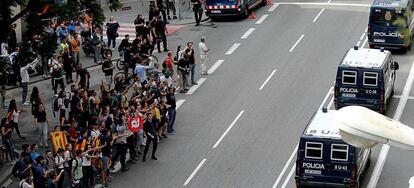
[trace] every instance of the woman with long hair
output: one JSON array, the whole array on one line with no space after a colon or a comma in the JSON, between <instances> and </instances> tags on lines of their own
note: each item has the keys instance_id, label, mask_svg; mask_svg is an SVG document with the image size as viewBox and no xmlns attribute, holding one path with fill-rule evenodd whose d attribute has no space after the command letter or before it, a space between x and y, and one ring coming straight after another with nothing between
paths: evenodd
<instances>
[{"instance_id":1,"label":"woman with long hair","mask_svg":"<svg viewBox=\"0 0 414 188\"><path fill-rule=\"evenodd\" d=\"M38 111L39 107L42 103L43 106L43 101L41 97L40 98L40 93L38 87L34 87L32 90L32 92L30 98L30 102L32 105L31 109L31 113L34 117L35 118L36 118L36 114Z\"/></svg>"},{"instance_id":2,"label":"woman with long hair","mask_svg":"<svg viewBox=\"0 0 414 188\"><path fill-rule=\"evenodd\" d=\"M8 153L11 161L15 161L17 160L17 156L15 155L13 142L11 138L12 131L12 127L9 122L7 118L3 118L1 121L1 134L2 142L5 146Z\"/></svg>"},{"instance_id":3,"label":"woman with long hair","mask_svg":"<svg viewBox=\"0 0 414 188\"><path fill-rule=\"evenodd\" d=\"M22 136L21 137L20 131L18 126L18 122L20 113L24 112L24 110L23 109L19 110L18 111L15 99L12 99L9 104L9 106L8 111L6 116L8 121L13 129L14 128L15 128L18 135L21 140L23 140L26 138Z\"/></svg>"}]
</instances>

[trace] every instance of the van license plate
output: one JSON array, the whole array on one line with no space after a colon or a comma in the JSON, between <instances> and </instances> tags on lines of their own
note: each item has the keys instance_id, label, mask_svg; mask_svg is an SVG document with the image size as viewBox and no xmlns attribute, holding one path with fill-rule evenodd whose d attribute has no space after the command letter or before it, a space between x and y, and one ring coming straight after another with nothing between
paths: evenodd
<instances>
[{"instance_id":1,"label":"van license plate","mask_svg":"<svg viewBox=\"0 0 414 188\"><path fill-rule=\"evenodd\" d=\"M310 174L314 174L321 175L321 171L319 170L317 170L305 169L305 173Z\"/></svg>"},{"instance_id":2,"label":"van license plate","mask_svg":"<svg viewBox=\"0 0 414 188\"><path fill-rule=\"evenodd\" d=\"M221 13L221 10L212 10L211 13Z\"/></svg>"},{"instance_id":3,"label":"van license plate","mask_svg":"<svg viewBox=\"0 0 414 188\"><path fill-rule=\"evenodd\" d=\"M375 42L385 43L385 39L374 39L374 43Z\"/></svg>"},{"instance_id":4,"label":"van license plate","mask_svg":"<svg viewBox=\"0 0 414 188\"><path fill-rule=\"evenodd\" d=\"M356 96L356 94L346 93L342 93L342 97L346 97L355 98Z\"/></svg>"}]
</instances>

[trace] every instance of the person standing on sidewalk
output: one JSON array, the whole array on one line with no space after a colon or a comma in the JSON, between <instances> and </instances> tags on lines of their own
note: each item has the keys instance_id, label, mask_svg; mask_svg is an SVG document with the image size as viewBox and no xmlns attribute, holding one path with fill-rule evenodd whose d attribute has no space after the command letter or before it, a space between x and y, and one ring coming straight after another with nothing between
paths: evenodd
<instances>
[{"instance_id":1,"label":"person standing on sidewalk","mask_svg":"<svg viewBox=\"0 0 414 188\"><path fill-rule=\"evenodd\" d=\"M195 85L199 85L194 81L196 79L194 78L195 72L195 53L193 47L193 42L188 42L187 45L187 49L186 47L185 54L186 54L190 57L188 57L189 66L191 74L191 84Z\"/></svg>"},{"instance_id":2,"label":"person standing on sidewalk","mask_svg":"<svg viewBox=\"0 0 414 188\"><path fill-rule=\"evenodd\" d=\"M109 49L112 43L112 51L114 51L116 44L116 39L118 36L118 28L120 27L119 23L115 20L113 16L111 16L110 15L109 20L106 24L107 31L106 32L108 40L108 47Z\"/></svg>"},{"instance_id":3,"label":"person standing on sidewalk","mask_svg":"<svg viewBox=\"0 0 414 188\"><path fill-rule=\"evenodd\" d=\"M171 20L170 13L171 12L173 12L173 19L177 19L176 12L176 8L175 1L177 0L166 0L168 1L167 6L167 10L168 20Z\"/></svg>"},{"instance_id":4,"label":"person standing on sidewalk","mask_svg":"<svg viewBox=\"0 0 414 188\"><path fill-rule=\"evenodd\" d=\"M184 58L183 58L178 61L178 65L177 69L180 73L181 74L180 76L182 80L182 88L180 92L181 93L186 93L188 90L188 80L187 75L188 77L188 73L189 67L188 69L189 63L189 56L188 54L184 54Z\"/></svg>"},{"instance_id":5,"label":"person standing on sidewalk","mask_svg":"<svg viewBox=\"0 0 414 188\"><path fill-rule=\"evenodd\" d=\"M191 4L192 4L195 17L196 25L197 26L199 25L202 18L203 11L202 4L201 0L191 0Z\"/></svg>"},{"instance_id":6,"label":"person standing on sidewalk","mask_svg":"<svg viewBox=\"0 0 414 188\"><path fill-rule=\"evenodd\" d=\"M205 37L203 36L202 35L201 40L198 45L200 54L201 64L201 74L206 75L208 75L207 70L207 62L209 49L205 44Z\"/></svg>"},{"instance_id":7,"label":"person standing on sidewalk","mask_svg":"<svg viewBox=\"0 0 414 188\"><path fill-rule=\"evenodd\" d=\"M39 146L41 147L45 146L45 148L48 148L48 141L47 143L48 135L48 126L49 122L48 121L46 112L44 107L43 104L39 104L38 110L35 116L35 127L39 135Z\"/></svg>"},{"instance_id":8,"label":"person standing on sidewalk","mask_svg":"<svg viewBox=\"0 0 414 188\"><path fill-rule=\"evenodd\" d=\"M28 71L29 65L30 64L21 62L22 64L20 69L21 81L21 85L23 90L22 91L22 105L26 106L30 104L30 103L25 100L27 99L28 87L29 81L30 79Z\"/></svg>"},{"instance_id":9,"label":"person standing on sidewalk","mask_svg":"<svg viewBox=\"0 0 414 188\"><path fill-rule=\"evenodd\" d=\"M79 39L79 35L78 33L74 33L74 37L70 37L71 55L73 60L73 64L75 67L78 63L79 65L79 56L81 43Z\"/></svg>"}]
</instances>

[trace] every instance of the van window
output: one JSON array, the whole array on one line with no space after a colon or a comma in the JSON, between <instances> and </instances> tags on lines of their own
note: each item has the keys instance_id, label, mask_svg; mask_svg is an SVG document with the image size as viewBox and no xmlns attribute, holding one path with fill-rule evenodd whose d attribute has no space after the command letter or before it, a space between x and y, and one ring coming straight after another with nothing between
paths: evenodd
<instances>
[{"instance_id":1,"label":"van window","mask_svg":"<svg viewBox=\"0 0 414 188\"><path fill-rule=\"evenodd\" d=\"M377 86L378 74L379 73L371 72L364 72L363 85L370 86Z\"/></svg>"},{"instance_id":2,"label":"van window","mask_svg":"<svg viewBox=\"0 0 414 188\"><path fill-rule=\"evenodd\" d=\"M340 144L332 144L331 147L331 160L344 161L348 161L348 145Z\"/></svg>"},{"instance_id":3,"label":"van window","mask_svg":"<svg viewBox=\"0 0 414 188\"><path fill-rule=\"evenodd\" d=\"M322 159L322 155L323 145L322 143L310 142L306 142L305 152L305 156L306 158L317 159Z\"/></svg>"},{"instance_id":4,"label":"van window","mask_svg":"<svg viewBox=\"0 0 414 188\"><path fill-rule=\"evenodd\" d=\"M371 13L371 18L370 20L375 24L385 26L403 26L408 24L406 24L407 22L405 14L404 16L405 11L403 10L393 10L381 9L375 8L377 9L373 9Z\"/></svg>"},{"instance_id":5,"label":"van window","mask_svg":"<svg viewBox=\"0 0 414 188\"><path fill-rule=\"evenodd\" d=\"M356 83L357 72L355 71L343 71L342 76L342 83L345 84L350 84L355 85Z\"/></svg>"}]
</instances>

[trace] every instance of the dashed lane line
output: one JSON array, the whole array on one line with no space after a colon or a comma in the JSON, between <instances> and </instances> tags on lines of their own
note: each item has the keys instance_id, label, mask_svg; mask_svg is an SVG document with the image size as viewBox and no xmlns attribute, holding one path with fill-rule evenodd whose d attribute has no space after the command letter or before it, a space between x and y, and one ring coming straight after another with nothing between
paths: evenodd
<instances>
[{"instance_id":1,"label":"dashed lane line","mask_svg":"<svg viewBox=\"0 0 414 188\"><path fill-rule=\"evenodd\" d=\"M189 184L191 180L196 174L200 169L204 163L205 163L207 159L205 157L198 165L187 179L184 183L183 186L187 186L188 184L188 182Z\"/></svg>"},{"instance_id":2,"label":"dashed lane line","mask_svg":"<svg viewBox=\"0 0 414 188\"><path fill-rule=\"evenodd\" d=\"M179 99L176 103L176 110L177 110L183 105L186 100L184 99Z\"/></svg>"},{"instance_id":3,"label":"dashed lane line","mask_svg":"<svg viewBox=\"0 0 414 188\"><path fill-rule=\"evenodd\" d=\"M279 3L276 3L272 5L268 10L268 12L273 12L279 5Z\"/></svg>"},{"instance_id":4,"label":"dashed lane line","mask_svg":"<svg viewBox=\"0 0 414 188\"><path fill-rule=\"evenodd\" d=\"M214 149L219 145L223 138L227 135L230 130L235 124L242 115L244 113L243 109L233 121L227 129L215 144L214 143L213 149Z\"/></svg>"},{"instance_id":5,"label":"dashed lane line","mask_svg":"<svg viewBox=\"0 0 414 188\"><path fill-rule=\"evenodd\" d=\"M226 55L231 55L240 45L240 43L234 43L230 48L225 54Z\"/></svg>"},{"instance_id":6,"label":"dashed lane line","mask_svg":"<svg viewBox=\"0 0 414 188\"><path fill-rule=\"evenodd\" d=\"M304 34L302 34L298 40L296 42L291 48L289 51L290 52L292 52L298 44L302 39L304 36Z\"/></svg>"},{"instance_id":7,"label":"dashed lane line","mask_svg":"<svg viewBox=\"0 0 414 188\"><path fill-rule=\"evenodd\" d=\"M217 60L215 64L206 72L209 74L213 74L215 71L224 61L223 59L219 59L221 60Z\"/></svg>"},{"instance_id":8,"label":"dashed lane line","mask_svg":"<svg viewBox=\"0 0 414 188\"><path fill-rule=\"evenodd\" d=\"M261 16L258 21L255 22L255 24L260 24L270 15L267 14L265 14Z\"/></svg>"},{"instance_id":9,"label":"dashed lane line","mask_svg":"<svg viewBox=\"0 0 414 188\"><path fill-rule=\"evenodd\" d=\"M314 19L313 22L314 24L316 21L323 12L324 12L325 8L323 8L317 15Z\"/></svg>"},{"instance_id":10,"label":"dashed lane line","mask_svg":"<svg viewBox=\"0 0 414 188\"><path fill-rule=\"evenodd\" d=\"M186 94L186 95L190 95L194 93L206 80L208 78L200 78L197 82L198 85L194 85L190 88Z\"/></svg>"},{"instance_id":11,"label":"dashed lane line","mask_svg":"<svg viewBox=\"0 0 414 188\"><path fill-rule=\"evenodd\" d=\"M278 70L274 69L264 82L260 87L259 90L262 90L264 87L275 73L276 73L276 71Z\"/></svg>"},{"instance_id":12,"label":"dashed lane line","mask_svg":"<svg viewBox=\"0 0 414 188\"><path fill-rule=\"evenodd\" d=\"M250 28L242 35L241 39L247 39L250 34L254 32L252 31L255 31L255 28Z\"/></svg>"}]
</instances>

